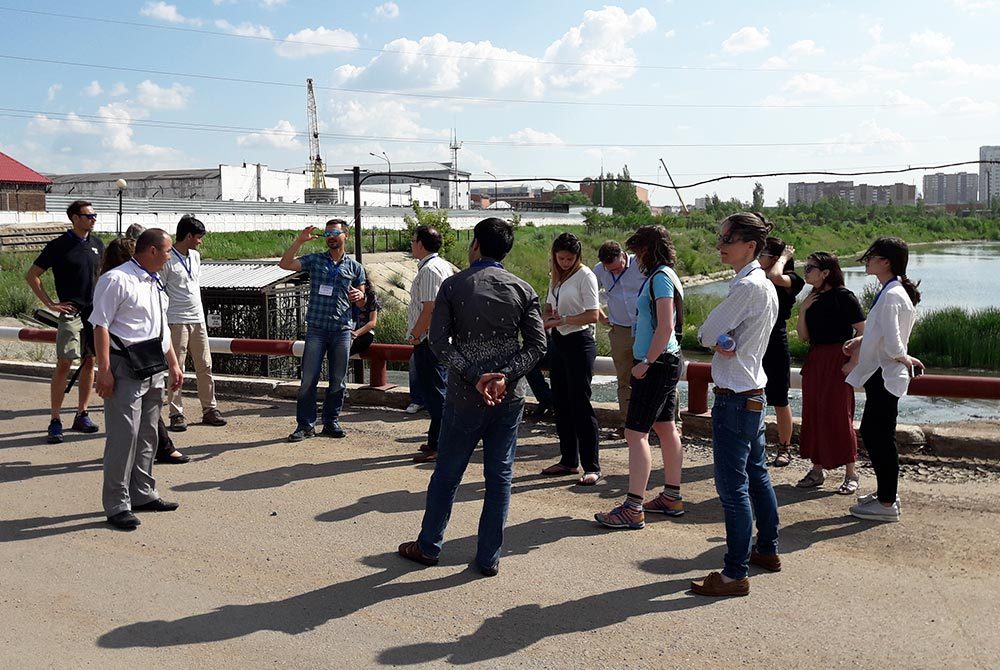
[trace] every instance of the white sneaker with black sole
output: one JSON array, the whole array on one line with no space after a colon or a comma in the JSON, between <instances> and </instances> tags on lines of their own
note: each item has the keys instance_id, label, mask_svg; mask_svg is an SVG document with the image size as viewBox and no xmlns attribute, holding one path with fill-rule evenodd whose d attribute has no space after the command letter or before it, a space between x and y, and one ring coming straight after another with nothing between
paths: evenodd
<instances>
[{"instance_id":1,"label":"white sneaker with black sole","mask_svg":"<svg viewBox=\"0 0 1000 670\"><path fill-rule=\"evenodd\" d=\"M884 506L875 498L866 502L857 504L850 508L850 514L857 518L868 520L884 522L895 522L899 520L900 516L899 504L895 503L888 507Z\"/></svg>"}]
</instances>

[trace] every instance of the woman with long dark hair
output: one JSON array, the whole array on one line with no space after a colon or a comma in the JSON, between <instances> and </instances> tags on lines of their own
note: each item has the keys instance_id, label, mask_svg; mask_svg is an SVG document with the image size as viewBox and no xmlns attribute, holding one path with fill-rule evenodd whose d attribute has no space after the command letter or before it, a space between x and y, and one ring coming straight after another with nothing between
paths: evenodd
<instances>
[{"instance_id":1,"label":"woman with long dark hair","mask_svg":"<svg viewBox=\"0 0 1000 670\"><path fill-rule=\"evenodd\" d=\"M551 249L551 273L545 308L544 328L552 333L550 348L550 377L554 410L561 455L560 462L544 469L541 474L553 476L577 474L582 464L584 474L579 480L580 485L596 485L602 477L598 457L598 424L591 402L591 383L596 352L594 325L598 320L600 311L597 279L591 270L582 263L582 246L579 239L571 233L563 233L556 238Z\"/></svg>"},{"instance_id":2,"label":"woman with long dark hair","mask_svg":"<svg viewBox=\"0 0 1000 670\"><path fill-rule=\"evenodd\" d=\"M368 274L363 287L366 298L364 308L352 307L356 327L352 334L352 340L348 356L364 353L374 341L375 335L374 329L377 325L378 315L381 309L381 304Z\"/></svg>"},{"instance_id":3,"label":"woman with long dark hair","mask_svg":"<svg viewBox=\"0 0 1000 670\"><path fill-rule=\"evenodd\" d=\"M824 252L815 252L808 257L805 267L805 281L813 288L801 305L796 328L800 340L809 343L810 349L802 368L802 422L800 434L800 455L811 460L812 468L796 485L801 488L817 487L825 482L825 471L845 467L845 479L836 492L843 495L855 494L860 483L856 468L857 440L853 424L855 407L854 388L843 381L850 358L843 351L844 344L853 337L864 333L865 319L861 305L854 293L845 287L843 274L836 255Z\"/></svg>"},{"instance_id":4,"label":"woman with long dark hair","mask_svg":"<svg viewBox=\"0 0 1000 670\"><path fill-rule=\"evenodd\" d=\"M770 336L763 360L763 366L767 379L765 394L767 404L774 407L779 439L778 451L772 464L778 468L789 464L789 451L793 428L792 415L788 397L790 385L790 357L787 335L787 322L790 317L797 296L804 286L804 280L794 271L794 248L777 237L770 236L765 239L764 250L757 259L776 290L778 298L778 315Z\"/></svg>"},{"instance_id":5,"label":"woman with long dark hair","mask_svg":"<svg viewBox=\"0 0 1000 670\"><path fill-rule=\"evenodd\" d=\"M876 475L877 491L858 498L858 503L850 508L850 514L859 518L880 521L898 521L900 514L898 491L899 462L895 435L899 398L905 395L911 377L922 373L925 365L918 359L907 354L907 345L915 319L915 306L921 300L917 286L907 276L908 246L902 239L895 237L881 237L876 240L861 257L866 273L877 277L881 286L868 315L864 334L845 343L844 350L848 355L857 351L857 363L846 379L853 386L864 386L866 398L860 429L862 439Z\"/></svg>"},{"instance_id":6,"label":"woman with long dark hair","mask_svg":"<svg viewBox=\"0 0 1000 670\"><path fill-rule=\"evenodd\" d=\"M683 290L673 267L676 263L676 254L669 232L662 226L642 226L625 242L646 278L638 294L632 354L631 392L625 426L625 436L629 449L629 484L625 500L609 512L594 514L597 522L609 528L644 528L644 512L680 516L684 511L680 490L683 455L680 436L676 426L677 388L682 365L675 325L682 314ZM664 489L655 499L643 504L651 469L651 458L648 437L651 428L658 434L664 466Z\"/></svg>"}]
</instances>

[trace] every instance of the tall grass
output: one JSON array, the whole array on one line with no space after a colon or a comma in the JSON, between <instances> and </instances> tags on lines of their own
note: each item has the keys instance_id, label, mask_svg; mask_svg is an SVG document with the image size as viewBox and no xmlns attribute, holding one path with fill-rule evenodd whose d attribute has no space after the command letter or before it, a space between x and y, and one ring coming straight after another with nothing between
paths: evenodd
<instances>
[{"instance_id":1,"label":"tall grass","mask_svg":"<svg viewBox=\"0 0 1000 670\"><path fill-rule=\"evenodd\" d=\"M956 307L931 311L919 318L910 337L909 352L930 366L1000 370L1000 308L993 307L971 311Z\"/></svg>"},{"instance_id":2,"label":"tall grass","mask_svg":"<svg viewBox=\"0 0 1000 670\"><path fill-rule=\"evenodd\" d=\"M37 256L37 252L5 252L0 255L0 316L7 317L21 317L31 313L39 303L25 281L25 275ZM56 297L54 285L51 272L47 272L42 276L43 284L50 296Z\"/></svg>"}]
</instances>

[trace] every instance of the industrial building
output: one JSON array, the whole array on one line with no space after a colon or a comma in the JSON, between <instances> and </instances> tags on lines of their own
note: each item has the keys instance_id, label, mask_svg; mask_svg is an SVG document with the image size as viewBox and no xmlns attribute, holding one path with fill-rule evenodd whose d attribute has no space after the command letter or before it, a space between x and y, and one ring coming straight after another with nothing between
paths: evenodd
<instances>
[{"instance_id":1,"label":"industrial building","mask_svg":"<svg viewBox=\"0 0 1000 670\"><path fill-rule=\"evenodd\" d=\"M46 187L51 184L51 180L0 151L0 211L19 211L24 212L31 211L44 212L46 208Z\"/></svg>"},{"instance_id":2,"label":"industrial building","mask_svg":"<svg viewBox=\"0 0 1000 670\"><path fill-rule=\"evenodd\" d=\"M469 209L470 180L471 172L451 168L453 163L421 162L406 162L402 163L392 163L390 168L384 163L360 165L364 189L380 184L385 185L392 183L394 192L416 183L430 186L440 190L439 207L451 209ZM327 179L336 178L341 186L350 187L354 185L353 171L346 170L342 172L327 173ZM390 183L389 175L390 171L392 175ZM393 204L397 203L394 195Z\"/></svg>"}]
</instances>

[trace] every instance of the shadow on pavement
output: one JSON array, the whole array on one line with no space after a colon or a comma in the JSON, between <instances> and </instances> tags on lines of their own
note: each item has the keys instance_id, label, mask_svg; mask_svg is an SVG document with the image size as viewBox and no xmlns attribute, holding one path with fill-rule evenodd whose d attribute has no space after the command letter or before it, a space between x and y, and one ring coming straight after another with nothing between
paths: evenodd
<instances>
[{"instance_id":1,"label":"shadow on pavement","mask_svg":"<svg viewBox=\"0 0 1000 670\"><path fill-rule=\"evenodd\" d=\"M0 484L18 481L25 481L38 477L67 474L74 474L86 472L99 472L103 470L103 460L99 458L86 461L51 464L34 465L29 461L17 461L5 463L0 463Z\"/></svg>"},{"instance_id":2,"label":"shadow on pavement","mask_svg":"<svg viewBox=\"0 0 1000 670\"><path fill-rule=\"evenodd\" d=\"M30 518L0 521L0 542L6 542L35 539L45 537L53 536L90 529L103 528L112 531L113 529L105 523L105 518L103 512L92 512L60 516ZM88 519L96 519L85 523L76 523L72 525L61 525L76 521L84 521Z\"/></svg>"}]
</instances>

